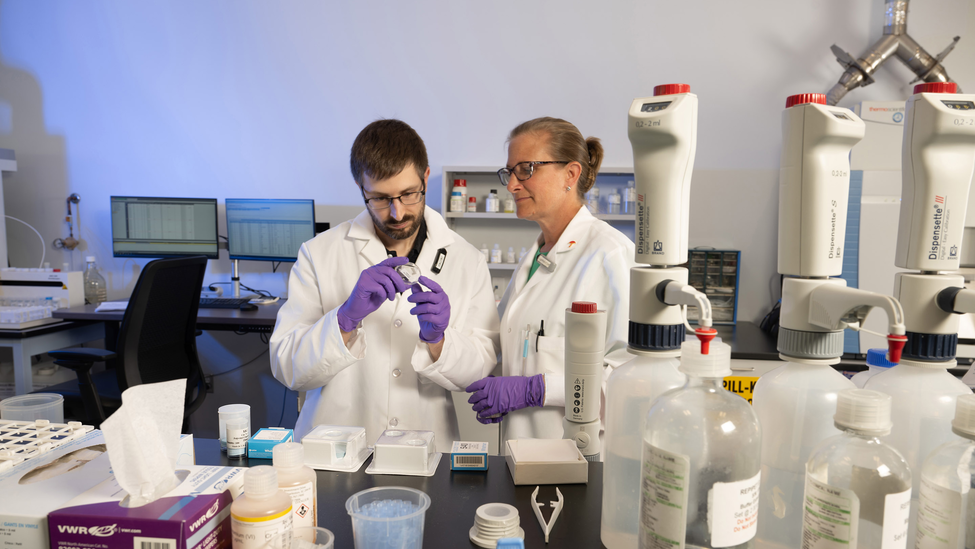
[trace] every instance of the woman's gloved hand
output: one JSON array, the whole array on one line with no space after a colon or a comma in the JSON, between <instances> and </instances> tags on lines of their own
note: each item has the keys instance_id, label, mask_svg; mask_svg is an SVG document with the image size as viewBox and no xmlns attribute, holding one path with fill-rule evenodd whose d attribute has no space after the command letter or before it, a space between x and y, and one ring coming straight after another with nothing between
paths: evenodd
<instances>
[{"instance_id":1,"label":"woman's gloved hand","mask_svg":"<svg viewBox=\"0 0 975 549\"><path fill-rule=\"evenodd\" d=\"M496 423L501 416L510 412L532 406L539 407L543 405L545 390L543 373L530 377L518 376L486 377L466 387L466 392L474 394L470 397L469 402L477 415L477 419L482 423Z\"/></svg>"},{"instance_id":2,"label":"woman's gloved hand","mask_svg":"<svg viewBox=\"0 0 975 549\"><path fill-rule=\"evenodd\" d=\"M337 312L337 318L340 329L345 332L352 332L365 317L374 312L386 301L393 301L397 294L405 291L411 287L394 268L409 262L407 257L392 257L362 271L356 284L351 294L344 304L340 306Z\"/></svg>"},{"instance_id":3,"label":"woman's gloved hand","mask_svg":"<svg viewBox=\"0 0 975 549\"><path fill-rule=\"evenodd\" d=\"M408 298L409 302L418 304L409 312L417 317L420 327L419 337L421 341L430 344L436 343L443 339L445 331L449 325L450 315L450 306L448 297L439 284L424 276L419 276L419 284L413 284L412 289L412 295ZM427 287L431 291L424 291L420 284Z\"/></svg>"}]
</instances>

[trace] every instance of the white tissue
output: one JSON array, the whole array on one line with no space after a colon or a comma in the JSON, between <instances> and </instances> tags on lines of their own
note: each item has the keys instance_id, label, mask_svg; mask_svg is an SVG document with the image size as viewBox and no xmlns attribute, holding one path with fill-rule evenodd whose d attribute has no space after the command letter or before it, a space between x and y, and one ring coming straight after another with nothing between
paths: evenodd
<instances>
[{"instance_id":1,"label":"white tissue","mask_svg":"<svg viewBox=\"0 0 975 549\"><path fill-rule=\"evenodd\" d=\"M135 507L147 504L164 495L180 483L175 474L178 449L183 416L186 379L179 379L166 382L138 385L126 390L121 394L123 405L101 425L114 475L119 484L130 496L128 506Z\"/></svg>"}]
</instances>

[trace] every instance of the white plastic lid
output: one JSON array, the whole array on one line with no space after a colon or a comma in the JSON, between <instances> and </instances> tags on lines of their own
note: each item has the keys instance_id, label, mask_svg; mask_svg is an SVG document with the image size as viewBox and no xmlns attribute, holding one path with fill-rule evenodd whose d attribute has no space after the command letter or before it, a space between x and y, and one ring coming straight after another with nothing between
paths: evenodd
<instances>
[{"instance_id":1,"label":"white plastic lid","mask_svg":"<svg viewBox=\"0 0 975 549\"><path fill-rule=\"evenodd\" d=\"M274 467L288 470L302 467L304 464L304 448L301 443L288 442L279 444L273 447L272 452L273 463Z\"/></svg>"},{"instance_id":2,"label":"white plastic lid","mask_svg":"<svg viewBox=\"0 0 975 549\"><path fill-rule=\"evenodd\" d=\"M890 418L892 400L890 396L881 392L863 389L847 389L838 393L836 414L834 416L834 423L837 428L881 435L889 434L892 426Z\"/></svg>"},{"instance_id":3,"label":"white plastic lid","mask_svg":"<svg viewBox=\"0 0 975 549\"><path fill-rule=\"evenodd\" d=\"M264 465L249 468L245 473L244 480L244 493L250 498L261 498L273 495L278 489L278 485L277 472L273 467Z\"/></svg>"},{"instance_id":4,"label":"white plastic lid","mask_svg":"<svg viewBox=\"0 0 975 549\"><path fill-rule=\"evenodd\" d=\"M730 346L721 342L716 338L710 342L709 354L701 354L701 342L696 338L686 340L682 344L679 370L684 373L695 377L704 378L726 377L732 374L730 363Z\"/></svg>"},{"instance_id":5,"label":"white plastic lid","mask_svg":"<svg viewBox=\"0 0 975 549\"><path fill-rule=\"evenodd\" d=\"M965 394L957 396L955 415L952 424L952 431L956 434L963 437L971 439L975 439L975 394Z\"/></svg>"},{"instance_id":6,"label":"white plastic lid","mask_svg":"<svg viewBox=\"0 0 975 549\"><path fill-rule=\"evenodd\" d=\"M225 420L231 417L243 417L249 420L250 416L250 406L246 404L228 404L230 405L225 405L218 408L218 416L222 416Z\"/></svg>"},{"instance_id":7,"label":"white plastic lid","mask_svg":"<svg viewBox=\"0 0 975 549\"><path fill-rule=\"evenodd\" d=\"M92 262L96 261L96 257L94 256L86 256L85 261L88 262Z\"/></svg>"}]
</instances>

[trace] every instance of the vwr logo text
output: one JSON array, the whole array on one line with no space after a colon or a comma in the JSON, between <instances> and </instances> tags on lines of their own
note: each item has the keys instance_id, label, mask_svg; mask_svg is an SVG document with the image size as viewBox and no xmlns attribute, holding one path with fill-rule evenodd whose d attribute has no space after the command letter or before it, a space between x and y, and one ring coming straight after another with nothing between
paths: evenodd
<instances>
[{"instance_id":1,"label":"vwr logo text","mask_svg":"<svg viewBox=\"0 0 975 549\"><path fill-rule=\"evenodd\" d=\"M113 535L117 529L117 524L113 524L111 525L94 527L90 527L67 525L58 525L59 533L78 534L88 535L100 537L107 537Z\"/></svg>"},{"instance_id":2,"label":"vwr logo text","mask_svg":"<svg viewBox=\"0 0 975 549\"><path fill-rule=\"evenodd\" d=\"M219 501L216 501L206 513L189 526L191 533L201 526L214 516L215 516L219 508Z\"/></svg>"}]
</instances>

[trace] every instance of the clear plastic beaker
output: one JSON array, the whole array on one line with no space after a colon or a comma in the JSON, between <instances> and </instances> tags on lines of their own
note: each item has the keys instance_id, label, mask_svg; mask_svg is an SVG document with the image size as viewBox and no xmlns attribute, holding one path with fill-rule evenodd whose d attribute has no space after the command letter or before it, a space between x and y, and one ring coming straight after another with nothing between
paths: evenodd
<instances>
[{"instance_id":1,"label":"clear plastic beaker","mask_svg":"<svg viewBox=\"0 0 975 549\"><path fill-rule=\"evenodd\" d=\"M334 536L331 531L323 528L313 527L303 527L301 528L296 528L289 532L274 538L266 545L270 549L334 549Z\"/></svg>"},{"instance_id":2,"label":"clear plastic beaker","mask_svg":"<svg viewBox=\"0 0 975 549\"><path fill-rule=\"evenodd\" d=\"M43 419L55 424L64 424L63 409L63 395L51 393L38 393L11 397L0 401L0 419L20 421L34 421L38 419Z\"/></svg>"},{"instance_id":3,"label":"clear plastic beaker","mask_svg":"<svg viewBox=\"0 0 975 549\"><path fill-rule=\"evenodd\" d=\"M421 549L423 545L423 535L425 514L431 503L430 497L421 491L405 487L376 487L356 493L346 501L346 509L352 520L355 549Z\"/></svg>"}]
</instances>

